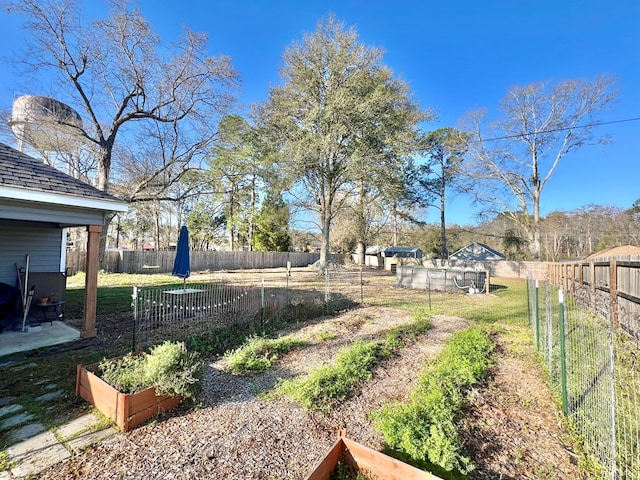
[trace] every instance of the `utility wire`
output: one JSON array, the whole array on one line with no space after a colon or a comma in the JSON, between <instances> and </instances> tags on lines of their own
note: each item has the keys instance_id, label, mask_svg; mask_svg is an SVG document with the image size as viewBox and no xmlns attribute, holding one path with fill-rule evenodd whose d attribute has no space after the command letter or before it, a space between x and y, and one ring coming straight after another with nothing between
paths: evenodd
<instances>
[{"instance_id":1,"label":"utility wire","mask_svg":"<svg viewBox=\"0 0 640 480\"><path fill-rule=\"evenodd\" d=\"M488 141L493 141L505 139L516 138L524 137L530 135L534 135L544 133L550 133L562 131L572 130L582 128L586 128L604 125L628 122L639 121L640 117L631 118L618 120L600 122L596 122L589 124L570 127L565 127L553 129L543 130L535 132L528 132L498 137L489 138L469 141L469 143L478 143Z\"/></svg>"}]
</instances>

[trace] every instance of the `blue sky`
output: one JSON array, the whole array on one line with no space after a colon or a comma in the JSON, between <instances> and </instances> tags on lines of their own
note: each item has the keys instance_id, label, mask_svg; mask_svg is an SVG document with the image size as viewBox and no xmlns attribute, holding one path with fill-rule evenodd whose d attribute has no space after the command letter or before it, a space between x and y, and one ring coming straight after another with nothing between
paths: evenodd
<instances>
[{"instance_id":1,"label":"blue sky","mask_svg":"<svg viewBox=\"0 0 640 480\"><path fill-rule=\"evenodd\" d=\"M395 0L294 1L142 0L138 5L165 42L177 38L184 24L196 31L209 32L209 53L229 55L242 78L242 102L249 103L266 99L269 86L280 83L278 71L284 49L305 32L312 32L319 20L331 13L348 25L356 27L362 43L385 49L384 63L411 85L415 100L423 107L434 107L439 117L424 128L431 129L456 125L460 117L470 110L485 106L493 113L510 86L542 81L557 82L566 79L593 78L600 73L609 73L618 79L619 98L612 109L600 115L601 121L616 121L640 117L640 0L543 0L535 2L512 0L495 1ZM598 127L597 133L609 134L614 143L608 146L587 147L566 158L543 193L542 202L543 215L555 210L573 210L589 204L612 205L627 208L640 196L639 179L640 120ZM19 19L2 12L0 19L0 59L17 51L24 36ZM9 110L13 97L25 93L51 95L51 91L25 91L24 82L14 77L10 66L3 62L0 71L0 109ZM466 198L456 197L447 209L447 223L474 224L474 211ZM88 17L102 14L106 9L98 0L84 0L85 12ZM426 221L437 222L437 212L432 211Z\"/></svg>"}]
</instances>

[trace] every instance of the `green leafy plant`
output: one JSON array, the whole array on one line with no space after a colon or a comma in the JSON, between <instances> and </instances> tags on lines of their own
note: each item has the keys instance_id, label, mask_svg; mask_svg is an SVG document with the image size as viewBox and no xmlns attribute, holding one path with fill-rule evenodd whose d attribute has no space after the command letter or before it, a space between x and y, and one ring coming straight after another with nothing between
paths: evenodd
<instances>
[{"instance_id":1,"label":"green leafy plant","mask_svg":"<svg viewBox=\"0 0 640 480\"><path fill-rule=\"evenodd\" d=\"M339 461L334 469L329 476L329 480L373 480L375 479L370 479L363 473L359 471L356 471L353 467L346 463Z\"/></svg>"},{"instance_id":2,"label":"green leafy plant","mask_svg":"<svg viewBox=\"0 0 640 480\"><path fill-rule=\"evenodd\" d=\"M253 336L248 339L246 344L234 350L228 352L224 355L227 362L226 369L236 374L249 371L260 372L270 368L274 362L284 354L290 351L294 348L306 345L309 342L303 339L288 337L284 337L276 339L270 339L257 336Z\"/></svg>"},{"instance_id":3,"label":"green leafy plant","mask_svg":"<svg viewBox=\"0 0 640 480\"><path fill-rule=\"evenodd\" d=\"M133 352L116 359L106 359L99 363L99 373L102 379L123 393L134 393L153 386L159 395L182 396L186 398L192 398L197 393L203 365L198 354L188 351L183 342L171 342L167 341L151 348L149 353L139 352Z\"/></svg>"},{"instance_id":4,"label":"green leafy plant","mask_svg":"<svg viewBox=\"0 0 640 480\"><path fill-rule=\"evenodd\" d=\"M331 365L322 365L310 372L307 376L283 381L279 384L278 391L293 398L307 410L326 412L330 411L334 405L343 400L365 381L371 377L371 371L379 361L391 355L398 349L404 346L406 341L413 339L420 333L424 332L432 327L425 314L415 316L413 322L396 327L387 332L383 340L374 340L367 342L358 340L338 352L335 363Z\"/></svg>"},{"instance_id":5,"label":"green leafy plant","mask_svg":"<svg viewBox=\"0 0 640 480\"><path fill-rule=\"evenodd\" d=\"M326 341L333 340L337 335L336 333L327 331L325 330L321 330L317 332L316 331L315 337L320 341Z\"/></svg>"},{"instance_id":6,"label":"green leafy plant","mask_svg":"<svg viewBox=\"0 0 640 480\"><path fill-rule=\"evenodd\" d=\"M371 370L380 359L390 355L391 350L382 343L375 341L365 342L356 340L351 346L339 352L334 365L322 365L311 372L305 377L282 381L279 386L280 392L292 397L302 406L309 410L327 412L338 402L346 398L351 391L365 380L371 377Z\"/></svg>"},{"instance_id":7,"label":"green leafy plant","mask_svg":"<svg viewBox=\"0 0 640 480\"><path fill-rule=\"evenodd\" d=\"M466 475L474 468L469 458L463 454L461 441L459 437L457 421L464 404L464 392L471 386L480 382L491 364L494 344L489 335L484 329L474 327L458 334L449 342L433 364L421 373L419 384L410 402L387 405L371 415L375 428L383 434L386 443L390 448L401 452L416 462L428 462L437 466L448 472L456 471Z\"/></svg>"},{"instance_id":8,"label":"green leafy plant","mask_svg":"<svg viewBox=\"0 0 640 480\"><path fill-rule=\"evenodd\" d=\"M0 472L8 471L12 468L17 465L17 461L9 461L7 452L3 450L1 451L0 452Z\"/></svg>"}]
</instances>

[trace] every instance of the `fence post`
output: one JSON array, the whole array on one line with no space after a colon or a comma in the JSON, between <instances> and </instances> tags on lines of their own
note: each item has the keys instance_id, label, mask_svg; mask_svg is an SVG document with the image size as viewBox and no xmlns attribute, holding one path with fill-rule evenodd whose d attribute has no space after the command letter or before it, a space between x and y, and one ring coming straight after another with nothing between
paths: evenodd
<instances>
[{"instance_id":1,"label":"fence post","mask_svg":"<svg viewBox=\"0 0 640 480\"><path fill-rule=\"evenodd\" d=\"M608 327L609 333L609 344L610 366L610 391L611 399L610 403L611 435L612 457L610 477L612 479L616 479L617 449L617 444L616 433L617 429L616 414L616 390L615 367L615 356L614 333L614 328L610 323Z\"/></svg>"},{"instance_id":2,"label":"fence post","mask_svg":"<svg viewBox=\"0 0 640 480\"><path fill-rule=\"evenodd\" d=\"M132 345L132 351L136 351L136 343L137 339L136 338L137 323L138 315L138 287L134 285L132 295L133 317L133 322Z\"/></svg>"},{"instance_id":3,"label":"fence post","mask_svg":"<svg viewBox=\"0 0 640 480\"><path fill-rule=\"evenodd\" d=\"M611 260L609 266L610 299L611 299L610 305L611 313L611 322L614 326L618 324L618 320L617 297L618 293L617 280L617 260Z\"/></svg>"},{"instance_id":4,"label":"fence post","mask_svg":"<svg viewBox=\"0 0 640 480\"><path fill-rule=\"evenodd\" d=\"M428 300L429 308L430 312L432 310L431 295L431 286L430 284L431 270L429 269L428 268L426 272L427 276L427 280Z\"/></svg>"},{"instance_id":5,"label":"fence post","mask_svg":"<svg viewBox=\"0 0 640 480\"><path fill-rule=\"evenodd\" d=\"M539 309L539 280L536 279L535 294L535 321L536 341L537 351L540 352L540 332Z\"/></svg>"},{"instance_id":6,"label":"fence post","mask_svg":"<svg viewBox=\"0 0 640 480\"><path fill-rule=\"evenodd\" d=\"M531 327L532 318L531 305L530 279L530 277L527 277L526 280L527 305L527 321L530 327Z\"/></svg>"},{"instance_id":7,"label":"fence post","mask_svg":"<svg viewBox=\"0 0 640 480\"><path fill-rule=\"evenodd\" d=\"M568 412L567 377L566 366L566 349L565 326L565 315L564 292L561 288L558 293L559 299L559 317L560 353L560 364L561 386L562 408L565 416Z\"/></svg>"},{"instance_id":8,"label":"fence post","mask_svg":"<svg viewBox=\"0 0 640 480\"><path fill-rule=\"evenodd\" d=\"M329 274L329 270L326 266L325 269L325 309L327 317L329 314L329 299L330 295L329 291L330 289Z\"/></svg>"},{"instance_id":9,"label":"fence post","mask_svg":"<svg viewBox=\"0 0 640 480\"><path fill-rule=\"evenodd\" d=\"M265 301L265 283L264 278L262 278L261 285L261 316L260 314L261 321L261 330L263 330L264 321Z\"/></svg>"}]
</instances>

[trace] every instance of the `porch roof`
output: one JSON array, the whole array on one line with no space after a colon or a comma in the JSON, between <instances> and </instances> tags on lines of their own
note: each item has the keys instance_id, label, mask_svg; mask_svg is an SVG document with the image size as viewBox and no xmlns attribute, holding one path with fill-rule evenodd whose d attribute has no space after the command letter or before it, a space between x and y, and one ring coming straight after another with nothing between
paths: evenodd
<instances>
[{"instance_id":1,"label":"porch roof","mask_svg":"<svg viewBox=\"0 0 640 480\"><path fill-rule=\"evenodd\" d=\"M46 164L3 143L0 143L0 197L14 200L108 211L126 211L128 207L126 203L78 179L72 177Z\"/></svg>"}]
</instances>

